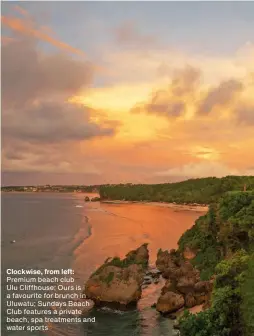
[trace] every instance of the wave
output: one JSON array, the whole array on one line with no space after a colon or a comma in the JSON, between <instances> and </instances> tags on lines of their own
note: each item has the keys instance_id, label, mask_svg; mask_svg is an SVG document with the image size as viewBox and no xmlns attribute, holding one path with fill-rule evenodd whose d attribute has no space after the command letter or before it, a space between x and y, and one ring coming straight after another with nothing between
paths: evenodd
<instances>
[{"instance_id":1,"label":"wave","mask_svg":"<svg viewBox=\"0 0 254 336\"><path fill-rule=\"evenodd\" d=\"M72 259L73 256L84 242L91 237L93 233L92 226L90 223L90 219L89 217L85 215L82 220L81 223L80 227L74 236L67 243L63 243L59 248L55 254L54 258L51 262L57 263L59 259L68 257ZM47 262L47 260L44 261Z\"/></svg>"},{"instance_id":2,"label":"wave","mask_svg":"<svg viewBox=\"0 0 254 336\"><path fill-rule=\"evenodd\" d=\"M73 242L72 251L69 252L72 254L74 254L84 242L85 240L89 239L92 235L92 226L90 223L90 219L88 216L84 216L84 221L81 221L86 224L82 226L79 230L74 237Z\"/></svg>"},{"instance_id":3,"label":"wave","mask_svg":"<svg viewBox=\"0 0 254 336\"><path fill-rule=\"evenodd\" d=\"M103 307L96 310L101 311L102 311L116 314L121 315L125 314L127 312L123 311L122 311L115 309L107 307Z\"/></svg>"}]
</instances>

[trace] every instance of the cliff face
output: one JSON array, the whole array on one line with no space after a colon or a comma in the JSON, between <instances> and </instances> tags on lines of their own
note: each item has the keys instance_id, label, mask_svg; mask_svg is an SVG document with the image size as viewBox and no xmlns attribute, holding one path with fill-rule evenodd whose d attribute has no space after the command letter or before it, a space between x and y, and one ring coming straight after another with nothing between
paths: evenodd
<instances>
[{"instance_id":1,"label":"cliff face","mask_svg":"<svg viewBox=\"0 0 254 336\"><path fill-rule=\"evenodd\" d=\"M117 258L109 259L93 274L91 276L85 285L84 293L86 294L86 297L93 300L97 306L102 305L111 305L125 307L129 305L136 304L139 299L140 299L142 291L141 287L144 281L145 274L148 264L149 255L147 245L146 243L137 249L129 252L123 260Z\"/></svg>"},{"instance_id":2,"label":"cliff face","mask_svg":"<svg viewBox=\"0 0 254 336\"><path fill-rule=\"evenodd\" d=\"M187 250L194 252L195 256L191 262L201 271L201 278L208 279L213 273L218 262L224 258L228 258L240 249L249 250L254 240L254 229L253 225L254 213L254 192L228 192L216 203L210 205L208 213L197 220L194 226L183 234L179 241L179 251L183 252Z\"/></svg>"},{"instance_id":3,"label":"cliff face","mask_svg":"<svg viewBox=\"0 0 254 336\"><path fill-rule=\"evenodd\" d=\"M162 272L162 276L167 279L165 285L162 289L161 294L156 305L156 309L163 314L170 314L182 308L182 307L191 308L197 305L208 304L210 298L210 294L213 286L213 281L201 281L200 276L200 272L195 268L193 266L189 260L186 260L182 254L174 250L166 251L159 250L156 263L157 268Z\"/></svg>"},{"instance_id":4,"label":"cliff face","mask_svg":"<svg viewBox=\"0 0 254 336\"><path fill-rule=\"evenodd\" d=\"M253 270L254 244L254 192L231 192L225 194L217 203L211 204L208 213L197 220L194 226L183 235L179 241L179 252L190 251L195 255L191 262L200 272L200 275L203 280L207 280L214 273L215 278L210 308L203 312L195 316L186 314L181 320L180 327L182 336L197 336L202 335L213 336L218 335L233 336L237 336L241 335L246 336L253 335L254 327L250 312L254 310L254 284L252 278L252 285L250 285Z\"/></svg>"}]
</instances>

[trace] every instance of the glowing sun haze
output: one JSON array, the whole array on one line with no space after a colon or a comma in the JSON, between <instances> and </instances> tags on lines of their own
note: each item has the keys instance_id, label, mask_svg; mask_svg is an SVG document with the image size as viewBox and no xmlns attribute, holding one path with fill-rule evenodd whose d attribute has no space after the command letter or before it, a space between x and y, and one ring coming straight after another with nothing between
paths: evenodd
<instances>
[{"instance_id":1,"label":"glowing sun haze","mask_svg":"<svg viewBox=\"0 0 254 336\"><path fill-rule=\"evenodd\" d=\"M168 182L194 177L254 174L254 2L53 2L4 2L2 6L2 184L92 184L125 182L144 183Z\"/></svg>"}]
</instances>

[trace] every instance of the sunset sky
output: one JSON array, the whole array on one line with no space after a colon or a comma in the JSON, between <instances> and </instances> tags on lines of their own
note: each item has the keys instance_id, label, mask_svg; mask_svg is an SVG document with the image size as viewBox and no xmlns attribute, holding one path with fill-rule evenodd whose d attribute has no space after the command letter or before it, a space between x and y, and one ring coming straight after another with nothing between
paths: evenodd
<instances>
[{"instance_id":1,"label":"sunset sky","mask_svg":"<svg viewBox=\"0 0 254 336\"><path fill-rule=\"evenodd\" d=\"M254 2L68 2L2 2L2 183L6 185L47 184L91 184L128 182L139 183L157 183L175 181L193 177L236 175L254 175Z\"/></svg>"}]
</instances>

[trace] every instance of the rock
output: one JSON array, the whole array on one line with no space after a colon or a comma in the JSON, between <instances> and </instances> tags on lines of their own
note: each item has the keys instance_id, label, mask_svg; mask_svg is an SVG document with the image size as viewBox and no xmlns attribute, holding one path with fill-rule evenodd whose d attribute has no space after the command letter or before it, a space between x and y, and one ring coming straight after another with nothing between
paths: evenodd
<instances>
[{"instance_id":1,"label":"rock","mask_svg":"<svg viewBox=\"0 0 254 336\"><path fill-rule=\"evenodd\" d=\"M209 281L200 281L196 283L194 287L194 295L198 305L201 304L203 304L208 307L209 305L210 298L213 287L213 282Z\"/></svg>"},{"instance_id":2,"label":"rock","mask_svg":"<svg viewBox=\"0 0 254 336\"><path fill-rule=\"evenodd\" d=\"M209 297L211 297L207 294L195 294L196 304L197 305L205 304L209 301Z\"/></svg>"},{"instance_id":3,"label":"rock","mask_svg":"<svg viewBox=\"0 0 254 336\"><path fill-rule=\"evenodd\" d=\"M89 279L85 285L84 293L86 294L87 299L92 299L97 306L114 304L115 306L124 307L137 303L141 296L142 290L141 290L145 275L146 267L148 263L149 253L148 254L147 243L139 248L127 254L125 258L122 260L118 258L108 259L106 261Z\"/></svg>"},{"instance_id":4,"label":"rock","mask_svg":"<svg viewBox=\"0 0 254 336\"><path fill-rule=\"evenodd\" d=\"M93 197L95 198L91 198L91 202L96 202L100 201L100 197Z\"/></svg>"},{"instance_id":5,"label":"rock","mask_svg":"<svg viewBox=\"0 0 254 336\"><path fill-rule=\"evenodd\" d=\"M193 267L191 263L183 258L179 253L174 250L171 250L170 253L166 251L159 250L157 254L156 267L162 272L162 276L167 279L171 279L174 278L176 279L180 277L192 274L191 276L196 278L198 282L199 276L199 272Z\"/></svg>"},{"instance_id":6,"label":"rock","mask_svg":"<svg viewBox=\"0 0 254 336\"><path fill-rule=\"evenodd\" d=\"M161 294L165 294L167 292L172 291L170 292L175 292L176 290L176 282L172 280L168 279L165 284L161 291Z\"/></svg>"},{"instance_id":7,"label":"rock","mask_svg":"<svg viewBox=\"0 0 254 336\"><path fill-rule=\"evenodd\" d=\"M167 279L166 283L162 289L160 297L157 304L158 310L165 314L169 308L169 299L167 295L171 297L173 292L179 300L179 308L170 307L173 309L179 310L184 306L187 308L191 308L197 305L205 304L203 306L209 306L210 302L210 298L213 286L214 279L207 281L200 281L200 272L194 268L190 261L178 252L172 249L171 252L159 250L157 254L156 267L162 272L162 276ZM189 249L186 253L190 253ZM185 302L183 304L181 299Z\"/></svg>"},{"instance_id":8,"label":"rock","mask_svg":"<svg viewBox=\"0 0 254 336\"><path fill-rule=\"evenodd\" d=\"M157 267L159 271L164 272L168 265L169 255L168 251L163 251L160 249L157 254L156 267Z\"/></svg>"},{"instance_id":9,"label":"rock","mask_svg":"<svg viewBox=\"0 0 254 336\"><path fill-rule=\"evenodd\" d=\"M132 260L136 263L141 263L145 265L143 266L148 266L149 255L148 248L147 249L148 244L143 244L137 249L129 252L126 256L127 259Z\"/></svg>"},{"instance_id":10,"label":"rock","mask_svg":"<svg viewBox=\"0 0 254 336\"><path fill-rule=\"evenodd\" d=\"M171 313L175 312L184 306L185 300L184 302L184 298L182 295L174 293L175 292L166 292L166 293L160 296L157 303L156 307L157 311L158 311L164 314L167 313Z\"/></svg>"},{"instance_id":11,"label":"rock","mask_svg":"<svg viewBox=\"0 0 254 336\"><path fill-rule=\"evenodd\" d=\"M186 293L185 300L185 305L187 308L191 308L197 305L197 301L193 295L192 293L188 293L187 295Z\"/></svg>"},{"instance_id":12,"label":"rock","mask_svg":"<svg viewBox=\"0 0 254 336\"><path fill-rule=\"evenodd\" d=\"M147 273L147 275L152 275L150 276L156 275L160 275L161 273L161 271L159 269L155 268L150 268Z\"/></svg>"},{"instance_id":13,"label":"rock","mask_svg":"<svg viewBox=\"0 0 254 336\"><path fill-rule=\"evenodd\" d=\"M194 291L197 293L206 293L211 292L213 287L213 283L212 283L209 281L201 281L197 282L194 286Z\"/></svg>"},{"instance_id":14,"label":"rock","mask_svg":"<svg viewBox=\"0 0 254 336\"><path fill-rule=\"evenodd\" d=\"M183 294L187 294L194 291L195 282L195 278L189 277L181 277L177 282L176 288L179 292Z\"/></svg>"},{"instance_id":15,"label":"rock","mask_svg":"<svg viewBox=\"0 0 254 336\"><path fill-rule=\"evenodd\" d=\"M168 317L172 320L176 320L177 318L178 317L174 314L169 314Z\"/></svg>"},{"instance_id":16,"label":"rock","mask_svg":"<svg viewBox=\"0 0 254 336\"><path fill-rule=\"evenodd\" d=\"M85 202L89 202L90 200L90 199L87 195L84 199Z\"/></svg>"},{"instance_id":17,"label":"rock","mask_svg":"<svg viewBox=\"0 0 254 336\"><path fill-rule=\"evenodd\" d=\"M149 285L153 283L153 281L151 280L145 280L143 283L143 285Z\"/></svg>"},{"instance_id":18,"label":"rock","mask_svg":"<svg viewBox=\"0 0 254 336\"><path fill-rule=\"evenodd\" d=\"M172 336L180 336L181 335L179 330L175 329L173 329L172 334Z\"/></svg>"},{"instance_id":19,"label":"rock","mask_svg":"<svg viewBox=\"0 0 254 336\"><path fill-rule=\"evenodd\" d=\"M156 268L152 269L148 269L150 270L145 274L148 276L153 277L151 278L158 279L160 277L161 271Z\"/></svg>"}]
</instances>

